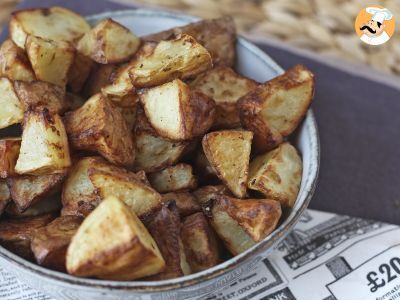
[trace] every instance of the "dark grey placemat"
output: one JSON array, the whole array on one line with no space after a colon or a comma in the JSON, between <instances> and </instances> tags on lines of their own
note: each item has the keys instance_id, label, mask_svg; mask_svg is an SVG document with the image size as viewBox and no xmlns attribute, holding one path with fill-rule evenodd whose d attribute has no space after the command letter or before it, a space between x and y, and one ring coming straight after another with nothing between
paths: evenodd
<instances>
[{"instance_id":1,"label":"dark grey placemat","mask_svg":"<svg viewBox=\"0 0 400 300\"><path fill-rule=\"evenodd\" d=\"M311 58L289 52L264 43L258 45L283 67L287 68L301 62L315 72L317 80L316 96L313 108L318 122L321 141L321 167L319 181L315 195L311 203L311 208L400 224L400 178L399 174L400 162L400 90L375 81L360 77L329 66ZM28 0L20 3L19 8L36 7L44 7L52 5L61 5L85 15L111 10L123 9L125 6L100 0L94 1L71 0L67 1L57 0Z\"/></svg>"}]
</instances>

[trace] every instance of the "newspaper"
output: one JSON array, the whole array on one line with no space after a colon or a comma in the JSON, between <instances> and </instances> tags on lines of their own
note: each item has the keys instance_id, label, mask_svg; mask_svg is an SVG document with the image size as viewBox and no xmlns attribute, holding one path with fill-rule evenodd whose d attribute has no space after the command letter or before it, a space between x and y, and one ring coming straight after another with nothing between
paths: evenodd
<instances>
[{"instance_id":1,"label":"newspaper","mask_svg":"<svg viewBox=\"0 0 400 300\"><path fill-rule=\"evenodd\" d=\"M272 255L261 261L254 270L224 289L211 295L207 295L204 299L211 300L261 299L266 300L356 300L400 300L400 227L379 222L311 210L307 210L295 228L279 245ZM33 290L0 267L0 299L9 300L51 300L52 298Z\"/></svg>"}]
</instances>

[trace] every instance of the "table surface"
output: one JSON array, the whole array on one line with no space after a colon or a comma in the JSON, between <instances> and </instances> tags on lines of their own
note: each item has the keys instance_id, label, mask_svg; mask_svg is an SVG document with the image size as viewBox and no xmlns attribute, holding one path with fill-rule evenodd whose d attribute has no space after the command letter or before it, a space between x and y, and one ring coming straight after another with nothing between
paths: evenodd
<instances>
[{"instance_id":1,"label":"table surface","mask_svg":"<svg viewBox=\"0 0 400 300\"><path fill-rule=\"evenodd\" d=\"M304 64L316 74L316 95L312 106L318 123L321 143L321 167L318 185L310 208L400 224L400 199L399 195L400 179L399 173L400 163L400 119L398 115L400 111L400 86L381 75L374 75L374 71L369 71L365 74L356 70L349 71L326 63L318 57L312 57L277 46L273 43L263 42L257 44L284 68L300 63ZM27 0L20 4L19 8L56 5L61 5L74 10L84 15L125 8L126 6L104 1L96 1L96 5L89 1L69 0Z\"/></svg>"}]
</instances>

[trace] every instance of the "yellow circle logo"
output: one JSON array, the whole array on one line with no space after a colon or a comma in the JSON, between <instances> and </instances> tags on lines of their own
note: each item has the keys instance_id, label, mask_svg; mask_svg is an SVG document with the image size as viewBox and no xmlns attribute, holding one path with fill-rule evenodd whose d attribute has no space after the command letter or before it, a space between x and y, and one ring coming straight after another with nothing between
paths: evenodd
<instances>
[{"instance_id":1,"label":"yellow circle logo","mask_svg":"<svg viewBox=\"0 0 400 300\"><path fill-rule=\"evenodd\" d=\"M364 43L371 45L378 45L386 43L390 39L394 33L395 27L395 19L393 15L390 10L382 6L377 5L368 7L360 11L355 21L355 30L357 34Z\"/></svg>"}]
</instances>

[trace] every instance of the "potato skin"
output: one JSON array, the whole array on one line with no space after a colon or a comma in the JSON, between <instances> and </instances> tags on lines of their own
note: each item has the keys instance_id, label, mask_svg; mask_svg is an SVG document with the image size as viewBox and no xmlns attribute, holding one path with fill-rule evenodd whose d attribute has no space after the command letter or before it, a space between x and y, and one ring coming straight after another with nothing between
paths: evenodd
<instances>
[{"instance_id":1,"label":"potato skin","mask_svg":"<svg viewBox=\"0 0 400 300\"><path fill-rule=\"evenodd\" d=\"M163 206L152 218L146 225L146 226L156 242L166 263L166 266L164 271L156 275L146 278L146 280L163 280L175 278L186 275L181 265L181 255L184 254L181 248L182 246L182 242L180 237L181 231L181 224L179 214L177 209L175 203L171 203L167 206ZM182 258L186 260L186 257Z\"/></svg>"},{"instance_id":2,"label":"potato skin","mask_svg":"<svg viewBox=\"0 0 400 300\"><path fill-rule=\"evenodd\" d=\"M34 232L31 244L31 248L37 263L48 268L64 272L66 271L65 263L66 259L66 252L72 238L76 232L83 220L83 218L76 216L63 216L54 220L47 225L38 229Z\"/></svg>"},{"instance_id":3,"label":"potato skin","mask_svg":"<svg viewBox=\"0 0 400 300\"><path fill-rule=\"evenodd\" d=\"M86 81L82 91L83 95L89 98L94 95L101 92L102 87L105 86L111 82L111 77L113 73L117 68L117 65L113 64L109 64L105 65L101 64L97 64L95 63L91 70L91 71Z\"/></svg>"},{"instance_id":4,"label":"potato skin","mask_svg":"<svg viewBox=\"0 0 400 300\"><path fill-rule=\"evenodd\" d=\"M214 66L224 66L233 67L236 56L236 29L232 17L227 16L216 19L203 20L180 27L177 27L164 31L142 37L146 41L157 41L169 39L180 34L187 34L193 37L209 51L211 55Z\"/></svg>"},{"instance_id":5,"label":"potato skin","mask_svg":"<svg viewBox=\"0 0 400 300\"><path fill-rule=\"evenodd\" d=\"M202 212L198 212L185 218L182 225L181 235L188 261L193 272L199 272L217 265L220 261L220 246L215 233L208 223L206 218Z\"/></svg>"},{"instance_id":6,"label":"potato skin","mask_svg":"<svg viewBox=\"0 0 400 300\"><path fill-rule=\"evenodd\" d=\"M281 75L261 85L240 99L237 104L240 115L240 119L244 128L254 132L254 145L256 153L271 150L283 141L283 137L290 135L296 128L305 115L312 101L314 94L315 79L312 72L302 65L296 65Z\"/></svg>"},{"instance_id":7,"label":"potato skin","mask_svg":"<svg viewBox=\"0 0 400 300\"><path fill-rule=\"evenodd\" d=\"M218 206L223 209L242 226L243 226L247 233L257 242L264 238L274 230L282 214L280 203L277 201L269 199L244 199L246 200L232 198L224 195L220 195L214 199L212 206Z\"/></svg>"},{"instance_id":8,"label":"potato skin","mask_svg":"<svg viewBox=\"0 0 400 300\"><path fill-rule=\"evenodd\" d=\"M256 190L262 193L265 197L279 201L283 207L292 208L295 202L300 188L300 186L302 175L302 161L296 149L287 142L279 145L276 149L256 157L250 164L248 185L250 189Z\"/></svg>"},{"instance_id":9,"label":"potato skin","mask_svg":"<svg viewBox=\"0 0 400 300\"><path fill-rule=\"evenodd\" d=\"M11 200L10 192L5 180L1 179L0 180L0 217L1 217L5 209Z\"/></svg>"},{"instance_id":10,"label":"potato skin","mask_svg":"<svg viewBox=\"0 0 400 300\"><path fill-rule=\"evenodd\" d=\"M29 82L21 81L14 81L14 89L23 107L24 111L33 110L40 110L44 108L48 109L50 113L56 113L60 114L65 112L68 107L65 97L65 88L43 81L33 81Z\"/></svg>"},{"instance_id":11,"label":"potato skin","mask_svg":"<svg viewBox=\"0 0 400 300\"><path fill-rule=\"evenodd\" d=\"M18 158L20 148L21 140L20 138L9 138L0 140L0 178L5 178L16 175L15 169L15 165Z\"/></svg>"},{"instance_id":12,"label":"potato skin","mask_svg":"<svg viewBox=\"0 0 400 300\"><path fill-rule=\"evenodd\" d=\"M4 41L0 48L0 75L8 78L12 80L16 80L31 81L36 78L30 62L25 51L16 45L13 41L8 39L9 40Z\"/></svg>"},{"instance_id":13,"label":"potato skin","mask_svg":"<svg viewBox=\"0 0 400 300\"><path fill-rule=\"evenodd\" d=\"M33 255L31 249L31 239L36 229L40 228L47 225L50 221L54 219L54 215L50 214L46 214L39 216L35 217L12 220L13 219L5 219L0 221L0 245L12 252L24 258L29 260L33 260Z\"/></svg>"},{"instance_id":14,"label":"potato skin","mask_svg":"<svg viewBox=\"0 0 400 300\"><path fill-rule=\"evenodd\" d=\"M220 195L225 195L232 196L231 192L229 190L226 186L222 185L207 185L209 186L204 186L199 188L192 192L197 202L201 205L206 205L209 201L213 199L217 196Z\"/></svg>"},{"instance_id":15,"label":"potato skin","mask_svg":"<svg viewBox=\"0 0 400 300\"><path fill-rule=\"evenodd\" d=\"M201 211L201 206L197 203L195 198L191 193L187 192L171 192L162 195L162 202L164 202L167 206L169 202L175 201L176 206L180 216L183 217L188 216Z\"/></svg>"},{"instance_id":16,"label":"potato skin","mask_svg":"<svg viewBox=\"0 0 400 300\"><path fill-rule=\"evenodd\" d=\"M12 177L7 179L7 183L9 187L12 198L18 209L21 213L29 208L45 197L50 196L60 191L62 183L66 176L66 172L59 174L42 175L36 176L28 176L30 175Z\"/></svg>"},{"instance_id":17,"label":"potato skin","mask_svg":"<svg viewBox=\"0 0 400 300\"><path fill-rule=\"evenodd\" d=\"M95 151L112 163L127 167L133 167L135 156L135 150L132 136L127 124L122 114L114 104L109 100L100 94L96 94L89 99L82 107L65 115L64 120L70 143L72 147L82 150Z\"/></svg>"},{"instance_id":18,"label":"potato skin","mask_svg":"<svg viewBox=\"0 0 400 300\"><path fill-rule=\"evenodd\" d=\"M119 63L126 61L136 52L140 45L140 39L131 33L129 29L109 18L101 21L89 32L82 37L78 43L77 48L83 55L90 57L95 61L102 64Z\"/></svg>"}]
</instances>

